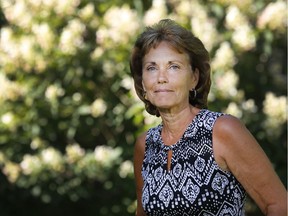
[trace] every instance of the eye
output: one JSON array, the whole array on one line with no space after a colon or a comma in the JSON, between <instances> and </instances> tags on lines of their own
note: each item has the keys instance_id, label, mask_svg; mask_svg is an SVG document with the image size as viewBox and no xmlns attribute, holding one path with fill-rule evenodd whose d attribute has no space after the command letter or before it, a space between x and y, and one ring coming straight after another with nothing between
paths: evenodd
<instances>
[{"instance_id":1,"label":"eye","mask_svg":"<svg viewBox=\"0 0 288 216\"><path fill-rule=\"evenodd\" d=\"M148 71L152 71L156 70L156 67L154 66L149 66L145 69Z\"/></svg>"},{"instance_id":2,"label":"eye","mask_svg":"<svg viewBox=\"0 0 288 216\"><path fill-rule=\"evenodd\" d=\"M170 65L170 69L175 70L181 69L180 68L180 66L175 64L171 64L173 65Z\"/></svg>"}]
</instances>

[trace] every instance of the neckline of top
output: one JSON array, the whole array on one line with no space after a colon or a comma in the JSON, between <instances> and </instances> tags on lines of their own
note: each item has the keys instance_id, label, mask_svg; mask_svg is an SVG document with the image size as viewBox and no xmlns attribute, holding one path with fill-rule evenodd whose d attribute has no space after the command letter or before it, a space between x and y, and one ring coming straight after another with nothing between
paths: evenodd
<instances>
[{"instance_id":1,"label":"neckline of top","mask_svg":"<svg viewBox=\"0 0 288 216\"><path fill-rule=\"evenodd\" d=\"M206 109L200 109L198 113L196 114L192 120L188 125L184 132L180 138L177 142L171 145L167 145L163 142L162 138L161 133L163 126L162 122L158 127L157 134L158 132L157 136L158 134L158 138L160 141L161 147L165 150L167 151L172 150L177 147L186 136L186 134L189 128L191 128L191 127L196 121L199 117Z\"/></svg>"}]
</instances>

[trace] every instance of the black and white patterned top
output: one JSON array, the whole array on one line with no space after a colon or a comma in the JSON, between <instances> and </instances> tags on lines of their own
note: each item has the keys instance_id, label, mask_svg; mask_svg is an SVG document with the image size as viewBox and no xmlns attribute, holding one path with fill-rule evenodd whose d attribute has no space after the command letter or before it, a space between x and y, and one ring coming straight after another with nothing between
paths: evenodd
<instances>
[{"instance_id":1,"label":"black and white patterned top","mask_svg":"<svg viewBox=\"0 0 288 216\"><path fill-rule=\"evenodd\" d=\"M161 136L162 124L148 130L146 141L145 155L142 167L142 175L144 182L142 194L142 201L143 207L147 215L152 216L199 216L244 216L244 205L246 193L241 185L234 176L230 172L222 170L217 164L214 157L212 146L212 132L213 126L218 117L224 114L202 109L188 126L181 139L173 145L168 146L163 143ZM167 154L169 150L172 150L171 168L167 171Z\"/></svg>"}]
</instances>

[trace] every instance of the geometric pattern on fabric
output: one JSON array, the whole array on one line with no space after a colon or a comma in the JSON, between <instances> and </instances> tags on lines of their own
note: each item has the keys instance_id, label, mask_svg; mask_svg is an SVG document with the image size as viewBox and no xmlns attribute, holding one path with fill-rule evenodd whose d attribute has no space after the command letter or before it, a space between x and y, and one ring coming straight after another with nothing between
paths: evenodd
<instances>
[{"instance_id":1,"label":"geometric pattern on fabric","mask_svg":"<svg viewBox=\"0 0 288 216\"><path fill-rule=\"evenodd\" d=\"M213 152L212 133L214 124L218 117L225 114L210 111L202 108L199 112L188 126L183 135L177 143L169 146L165 145L161 138L162 124L148 130L146 138L145 154L142 166L142 175L144 183L142 193L142 205L147 215L152 216L186 216L190 215L209 216L241 216L245 215L244 206L246 194L244 188L230 172L221 169L216 163ZM167 171L167 159L169 150L172 150L171 168Z\"/></svg>"}]
</instances>

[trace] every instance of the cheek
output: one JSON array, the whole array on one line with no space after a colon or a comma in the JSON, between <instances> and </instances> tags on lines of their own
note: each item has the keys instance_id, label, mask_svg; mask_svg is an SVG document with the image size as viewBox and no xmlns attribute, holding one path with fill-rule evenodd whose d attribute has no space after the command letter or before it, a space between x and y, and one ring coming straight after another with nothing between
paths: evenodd
<instances>
[{"instance_id":1,"label":"cheek","mask_svg":"<svg viewBox=\"0 0 288 216\"><path fill-rule=\"evenodd\" d=\"M146 89L150 88L153 84L153 79L150 77L143 75L142 78L142 83L144 90L146 87Z\"/></svg>"},{"instance_id":2,"label":"cheek","mask_svg":"<svg viewBox=\"0 0 288 216\"><path fill-rule=\"evenodd\" d=\"M186 92L189 92L189 90L191 90L193 88L194 84L194 82L191 76L184 76L182 77L180 78L182 79L176 79L175 82L178 87L178 89L184 92L188 91Z\"/></svg>"},{"instance_id":3,"label":"cheek","mask_svg":"<svg viewBox=\"0 0 288 216\"><path fill-rule=\"evenodd\" d=\"M147 81L143 79L142 82L143 89L146 91L147 87ZM149 86L149 85L148 84L148 86Z\"/></svg>"}]
</instances>

